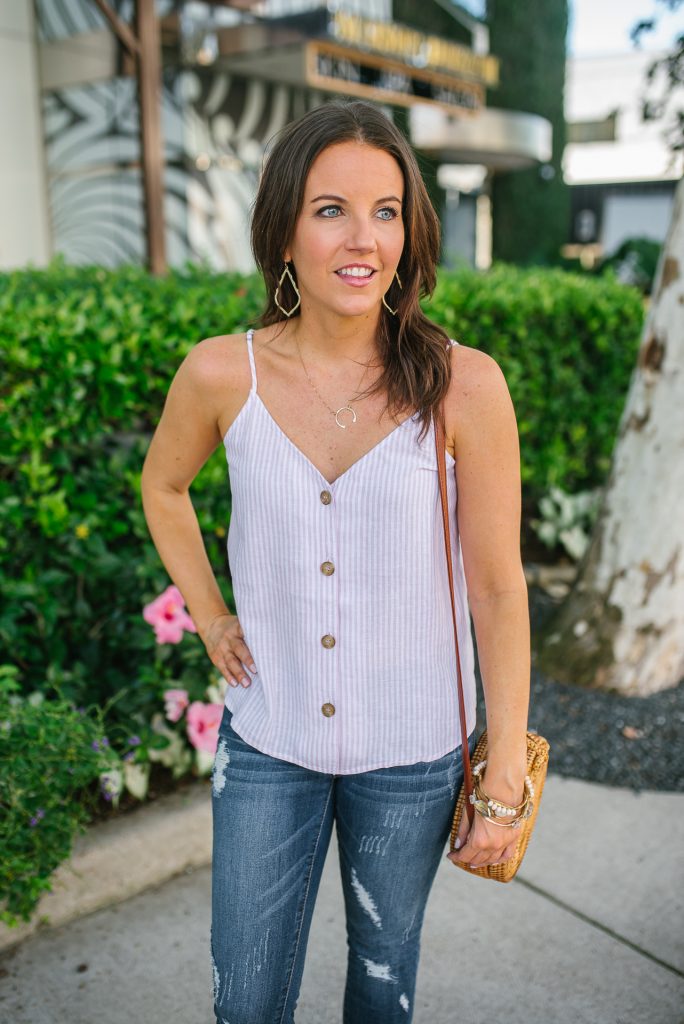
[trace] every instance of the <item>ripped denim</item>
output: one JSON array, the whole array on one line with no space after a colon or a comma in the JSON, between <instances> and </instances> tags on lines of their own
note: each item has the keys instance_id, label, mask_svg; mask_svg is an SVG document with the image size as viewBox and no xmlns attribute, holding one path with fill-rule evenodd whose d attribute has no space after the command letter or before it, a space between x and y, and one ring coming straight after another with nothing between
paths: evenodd
<instances>
[{"instance_id":1,"label":"ripped denim","mask_svg":"<svg viewBox=\"0 0 684 1024\"><path fill-rule=\"evenodd\" d=\"M348 775L332 775L314 771L262 753L245 742L231 727L231 712L225 707L212 776L213 842L211 950L214 1006L217 1024L293 1024L313 910L333 827L336 823L348 942L348 958L342 1024L411 1024L421 933L427 899L449 835L455 799L463 779L461 746L436 760ZM472 753L475 743L474 732L468 744Z\"/></svg>"}]
</instances>

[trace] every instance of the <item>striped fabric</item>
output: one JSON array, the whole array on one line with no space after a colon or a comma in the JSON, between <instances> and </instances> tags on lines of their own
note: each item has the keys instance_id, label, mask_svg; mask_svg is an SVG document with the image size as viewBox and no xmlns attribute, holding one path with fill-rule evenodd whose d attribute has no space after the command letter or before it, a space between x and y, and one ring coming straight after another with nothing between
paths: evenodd
<instances>
[{"instance_id":1,"label":"striped fabric","mask_svg":"<svg viewBox=\"0 0 684 1024\"><path fill-rule=\"evenodd\" d=\"M433 424L420 445L418 413L407 419L330 484L276 423L258 396L251 330L246 336L253 381L249 396L224 437L232 500L227 549L237 613L257 670L249 687L228 687L224 702L233 713L232 726L245 741L265 753L317 771L338 775L437 759L461 743L456 684L456 663L444 544ZM455 460L446 452L447 473L459 636L468 734L474 729L476 700L473 645L461 551L457 540Z\"/></svg>"}]
</instances>

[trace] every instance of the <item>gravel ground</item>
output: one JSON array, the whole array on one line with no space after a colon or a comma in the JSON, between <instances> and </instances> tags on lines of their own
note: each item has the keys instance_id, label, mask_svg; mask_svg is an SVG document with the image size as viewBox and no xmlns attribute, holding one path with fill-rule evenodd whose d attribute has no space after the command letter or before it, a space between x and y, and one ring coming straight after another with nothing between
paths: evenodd
<instances>
[{"instance_id":1,"label":"gravel ground","mask_svg":"<svg viewBox=\"0 0 684 1024\"><path fill-rule=\"evenodd\" d=\"M529 728L544 736L550 743L549 772L557 774L636 790L684 791L684 679L678 686L647 697L627 697L554 681L532 669ZM532 630L556 603L542 589L529 587ZM478 733L485 722L485 712L481 684L479 684Z\"/></svg>"}]
</instances>

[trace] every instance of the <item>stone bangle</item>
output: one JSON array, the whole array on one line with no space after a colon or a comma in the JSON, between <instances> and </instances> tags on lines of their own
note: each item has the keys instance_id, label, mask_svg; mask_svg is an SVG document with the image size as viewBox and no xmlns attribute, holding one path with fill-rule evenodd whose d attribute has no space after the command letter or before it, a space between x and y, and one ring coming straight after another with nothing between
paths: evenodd
<instances>
[{"instance_id":1,"label":"stone bangle","mask_svg":"<svg viewBox=\"0 0 684 1024\"><path fill-rule=\"evenodd\" d=\"M523 810L529 798L533 793L529 776L526 776L524 783L524 792L523 799L519 805L509 805L501 801L491 797L485 792L482 784L481 773L487 763L485 759L473 768L474 786L478 792L478 798L485 801L492 810L496 809L500 816L507 815L513 815L517 812Z\"/></svg>"},{"instance_id":2,"label":"stone bangle","mask_svg":"<svg viewBox=\"0 0 684 1024\"><path fill-rule=\"evenodd\" d=\"M496 824L500 824L511 825L525 816L530 803L529 798L525 803L524 807L511 822L498 822L493 819L498 815L496 811L490 807L488 803L480 798L479 794L477 790L471 795L470 800L477 812L484 817Z\"/></svg>"},{"instance_id":3,"label":"stone bangle","mask_svg":"<svg viewBox=\"0 0 684 1024\"><path fill-rule=\"evenodd\" d=\"M492 824L501 827L510 827L515 828L520 826L521 822L527 819L531 816L533 809L533 802L530 796L523 811L519 813L517 817L508 822L496 821L491 809L485 801L479 800L474 793L469 799L477 812Z\"/></svg>"},{"instance_id":4,"label":"stone bangle","mask_svg":"<svg viewBox=\"0 0 684 1024\"><path fill-rule=\"evenodd\" d=\"M525 820L531 816L533 806L531 801L526 811L518 817L509 822L503 822L497 821L493 818L485 815L488 822L493 825L500 827L518 828L523 820Z\"/></svg>"},{"instance_id":5,"label":"stone bangle","mask_svg":"<svg viewBox=\"0 0 684 1024\"><path fill-rule=\"evenodd\" d=\"M490 798L482 791L479 777L475 779L474 792L470 795L469 799L478 813L487 819L493 824L505 827L518 827L520 822L530 817L532 812L534 791L530 776L525 777L525 797L520 807L512 808ZM511 822L502 822L494 820L495 815L501 816L517 814ZM503 812L497 809L503 807Z\"/></svg>"}]
</instances>

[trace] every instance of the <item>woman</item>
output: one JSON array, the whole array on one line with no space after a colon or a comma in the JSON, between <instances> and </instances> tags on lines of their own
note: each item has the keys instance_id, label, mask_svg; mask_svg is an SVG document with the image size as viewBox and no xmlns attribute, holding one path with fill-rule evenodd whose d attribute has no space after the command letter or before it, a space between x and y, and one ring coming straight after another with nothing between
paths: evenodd
<instances>
[{"instance_id":1,"label":"woman","mask_svg":"<svg viewBox=\"0 0 684 1024\"><path fill-rule=\"evenodd\" d=\"M503 374L489 355L454 342L422 313L417 300L434 289L440 230L412 152L399 130L378 110L363 102L334 102L315 109L281 132L265 164L254 208L251 245L269 291L260 330L205 339L191 350L176 374L144 466L143 499L151 534L169 574L182 593L211 660L229 683L213 772L212 957L215 1011L218 1022L268 1024L293 1021L313 908L334 820L336 824L349 944L344 1024L392 1024L411 1020L424 909L447 838L463 770L456 690L456 666L432 419L443 399L448 483L459 636L471 753L475 743L475 685L468 602L475 622L490 741L485 791L513 808L523 794L530 664L527 594L519 550L520 506L519 450L515 416ZM237 615L227 610L208 561L187 488L221 440L226 447L232 499L228 549ZM464 818L456 860L478 865L499 863L513 854L512 833L476 814L471 830Z\"/></svg>"}]
</instances>

